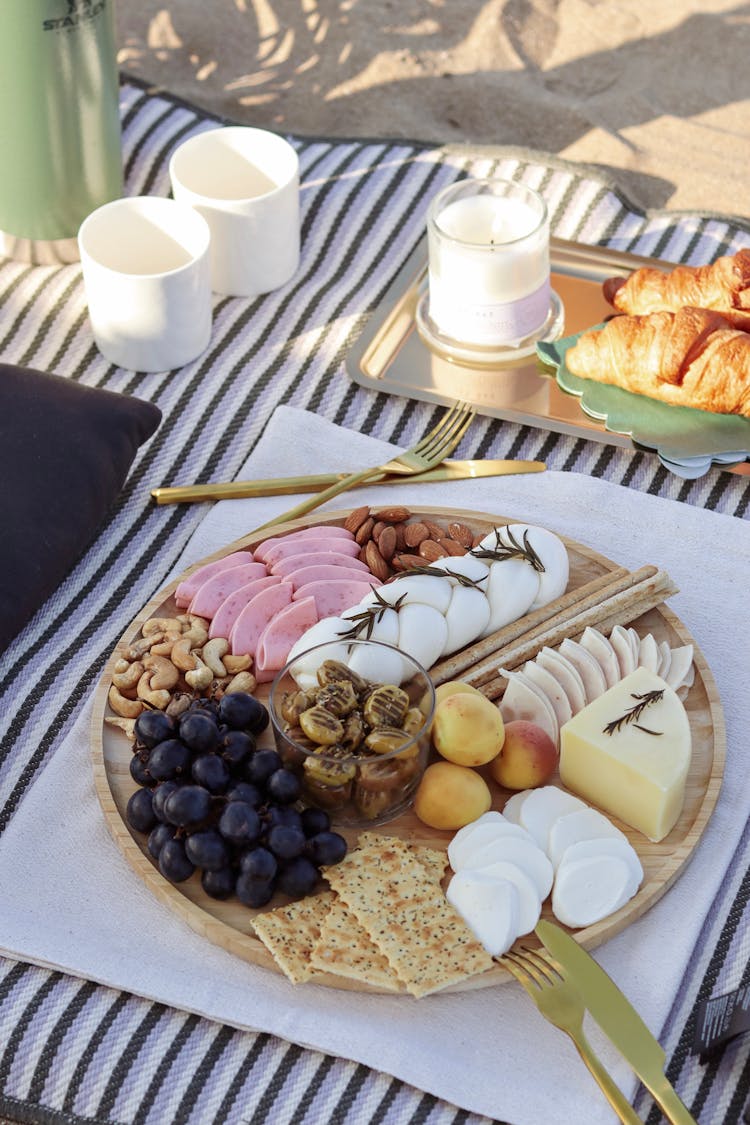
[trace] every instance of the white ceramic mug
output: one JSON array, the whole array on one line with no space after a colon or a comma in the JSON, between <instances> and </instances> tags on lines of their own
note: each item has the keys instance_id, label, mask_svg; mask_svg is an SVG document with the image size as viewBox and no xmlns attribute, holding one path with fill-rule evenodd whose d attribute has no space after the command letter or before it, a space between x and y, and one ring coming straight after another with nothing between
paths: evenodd
<instances>
[{"instance_id":1,"label":"white ceramic mug","mask_svg":"<svg viewBox=\"0 0 750 1125\"><path fill-rule=\"evenodd\" d=\"M169 168L174 199L189 204L206 219L211 231L211 281L214 292L225 295L252 297L270 292L286 284L298 269L300 246L299 188L299 162L295 149L283 138L269 131L243 126L229 126L210 130L193 136L174 151Z\"/></svg>"},{"instance_id":2,"label":"white ceramic mug","mask_svg":"<svg viewBox=\"0 0 750 1125\"><path fill-rule=\"evenodd\" d=\"M107 203L90 214L79 227L78 240L90 320L97 347L107 360L118 366L144 372L164 371L183 366L197 358L208 346L211 334L210 231L204 219L188 206L167 198L143 196L124 198Z\"/></svg>"}]
</instances>

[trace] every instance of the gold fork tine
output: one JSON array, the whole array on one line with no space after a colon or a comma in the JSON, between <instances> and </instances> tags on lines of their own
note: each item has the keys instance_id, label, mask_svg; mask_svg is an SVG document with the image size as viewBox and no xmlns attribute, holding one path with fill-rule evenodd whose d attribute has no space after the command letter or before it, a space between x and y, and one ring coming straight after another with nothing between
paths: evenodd
<instances>
[{"instance_id":1,"label":"gold fork tine","mask_svg":"<svg viewBox=\"0 0 750 1125\"><path fill-rule=\"evenodd\" d=\"M557 971L553 963L542 954L527 947L505 953L498 960L522 986L545 1018L569 1036L574 1043L579 1054L624 1125L642 1125L641 1120L591 1048L583 1030L584 1004L573 985Z\"/></svg>"},{"instance_id":2,"label":"gold fork tine","mask_svg":"<svg viewBox=\"0 0 750 1125\"><path fill-rule=\"evenodd\" d=\"M421 454L426 453L434 441L440 441L449 429L463 419L469 411L474 410L466 402L458 401L452 405L448 411L442 415L434 427L415 444L414 449Z\"/></svg>"},{"instance_id":3,"label":"gold fork tine","mask_svg":"<svg viewBox=\"0 0 750 1125\"><path fill-rule=\"evenodd\" d=\"M431 438L420 450L420 454L427 457L432 456L434 452L450 446L451 452L457 446L470 424L474 414L472 408L466 407L463 411L458 411L450 420L450 424L441 428L439 432L433 432Z\"/></svg>"}]
</instances>

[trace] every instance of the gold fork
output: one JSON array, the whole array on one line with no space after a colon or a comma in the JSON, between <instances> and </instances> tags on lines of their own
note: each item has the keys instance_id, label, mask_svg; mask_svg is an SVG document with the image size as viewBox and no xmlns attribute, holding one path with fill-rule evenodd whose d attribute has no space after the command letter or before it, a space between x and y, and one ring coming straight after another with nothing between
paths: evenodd
<instances>
[{"instance_id":1,"label":"gold fork","mask_svg":"<svg viewBox=\"0 0 750 1125\"><path fill-rule=\"evenodd\" d=\"M329 499L360 483L384 473L407 475L417 474L433 468L446 459L456 448L467 429L475 412L469 404L457 401L441 418L434 428L413 446L385 464L350 474L324 490L316 493L296 506L255 529L256 532L271 526L298 518L322 504Z\"/></svg>"},{"instance_id":2,"label":"gold fork","mask_svg":"<svg viewBox=\"0 0 750 1125\"><path fill-rule=\"evenodd\" d=\"M523 947L521 952L514 950L497 959L519 982L530 996L543 1016L572 1039L581 1057L622 1122L628 1125L643 1125L640 1119L592 1049L583 1030L584 1004L574 985L562 976L543 953Z\"/></svg>"}]
</instances>

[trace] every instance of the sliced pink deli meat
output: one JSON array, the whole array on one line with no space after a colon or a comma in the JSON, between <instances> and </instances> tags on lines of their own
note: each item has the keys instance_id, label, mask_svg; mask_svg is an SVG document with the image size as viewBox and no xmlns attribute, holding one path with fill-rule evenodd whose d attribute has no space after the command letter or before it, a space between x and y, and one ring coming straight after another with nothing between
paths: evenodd
<instances>
[{"instance_id":1,"label":"sliced pink deli meat","mask_svg":"<svg viewBox=\"0 0 750 1125\"><path fill-rule=\"evenodd\" d=\"M271 547L281 542L287 542L301 539L318 538L322 537L329 538L353 540L353 534L344 528L336 525L322 525L297 530L285 536L272 537L259 544L254 551L254 556L264 562L265 552Z\"/></svg>"},{"instance_id":2,"label":"sliced pink deli meat","mask_svg":"<svg viewBox=\"0 0 750 1125\"><path fill-rule=\"evenodd\" d=\"M301 636L317 622L318 618L314 597L309 597L292 602L281 610L266 626L257 644L254 667L254 673L258 682L268 682L284 667L291 648Z\"/></svg>"},{"instance_id":3,"label":"sliced pink deli meat","mask_svg":"<svg viewBox=\"0 0 750 1125\"><path fill-rule=\"evenodd\" d=\"M251 599L236 618L229 637L230 649L233 655L251 654L254 658L259 638L268 622L287 605L292 601L293 588L290 583L280 582L261 591Z\"/></svg>"},{"instance_id":4,"label":"sliced pink deli meat","mask_svg":"<svg viewBox=\"0 0 750 1125\"><path fill-rule=\"evenodd\" d=\"M277 585L282 582L282 577L273 575L267 575L256 579L240 587L226 598L219 607L210 622L209 633L210 638L218 637L229 638L236 619L247 604L256 594L270 586Z\"/></svg>"},{"instance_id":5,"label":"sliced pink deli meat","mask_svg":"<svg viewBox=\"0 0 750 1125\"><path fill-rule=\"evenodd\" d=\"M372 586L368 581L353 581L345 579L340 581L327 580L307 583L296 590L294 596L294 601L309 597L314 598L319 618L338 616L345 610L356 605L367 595L371 592Z\"/></svg>"},{"instance_id":6,"label":"sliced pink deli meat","mask_svg":"<svg viewBox=\"0 0 750 1125\"><path fill-rule=\"evenodd\" d=\"M200 585L208 578L217 573L230 568L252 562L254 557L252 552L246 550L232 553L216 561L204 564L181 581L176 588L174 597L177 605L184 608L188 606Z\"/></svg>"},{"instance_id":7,"label":"sliced pink deli meat","mask_svg":"<svg viewBox=\"0 0 750 1125\"><path fill-rule=\"evenodd\" d=\"M310 563L310 565L303 565L286 573L284 577L294 586L295 590L306 583L331 580L336 581L349 580L366 583L375 587L383 584L373 575L368 575L366 567L360 568L350 567L343 565Z\"/></svg>"},{"instance_id":8,"label":"sliced pink deli meat","mask_svg":"<svg viewBox=\"0 0 750 1125\"><path fill-rule=\"evenodd\" d=\"M317 538L311 537L302 539L285 539L274 545L264 552L263 560L270 570L281 560L294 556L302 557L323 552L333 552L338 555L353 557L358 556L361 547L352 539L325 537Z\"/></svg>"},{"instance_id":9,"label":"sliced pink deli meat","mask_svg":"<svg viewBox=\"0 0 750 1125\"><path fill-rule=\"evenodd\" d=\"M219 572L209 577L199 586L189 606L189 612L210 619L212 618L221 604L227 597L241 586L253 580L268 576L267 567L261 562L251 562Z\"/></svg>"},{"instance_id":10,"label":"sliced pink deli meat","mask_svg":"<svg viewBox=\"0 0 750 1125\"><path fill-rule=\"evenodd\" d=\"M308 558L298 555L293 555L276 563L272 569L273 573L286 577L293 571L306 564L311 565L332 565L361 571L366 575L370 574L369 567L359 559L331 551L311 553Z\"/></svg>"}]
</instances>

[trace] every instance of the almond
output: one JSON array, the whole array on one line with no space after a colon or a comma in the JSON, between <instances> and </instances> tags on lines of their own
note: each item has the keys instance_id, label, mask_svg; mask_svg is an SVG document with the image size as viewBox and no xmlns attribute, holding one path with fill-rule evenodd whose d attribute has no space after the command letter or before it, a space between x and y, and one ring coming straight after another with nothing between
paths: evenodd
<instances>
[{"instance_id":1,"label":"almond","mask_svg":"<svg viewBox=\"0 0 750 1125\"><path fill-rule=\"evenodd\" d=\"M434 522L427 519L423 521L429 533L429 537L436 541L447 536L445 528Z\"/></svg>"},{"instance_id":2,"label":"almond","mask_svg":"<svg viewBox=\"0 0 750 1125\"><path fill-rule=\"evenodd\" d=\"M372 539L373 537L376 541L385 527L388 526L385 522L381 520L377 520L374 524L372 531Z\"/></svg>"},{"instance_id":3,"label":"almond","mask_svg":"<svg viewBox=\"0 0 750 1125\"><path fill-rule=\"evenodd\" d=\"M389 577L391 573L391 569L380 552L376 543L371 539L366 545L364 549L364 559L372 574L377 578L383 581Z\"/></svg>"},{"instance_id":4,"label":"almond","mask_svg":"<svg viewBox=\"0 0 750 1125\"><path fill-rule=\"evenodd\" d=\"M421 542L429 537L429 532L424 523L418 521L414 523L406 525L404 529L404 542L407 547L418 547Z\"/></svg>"},{"instance_id":5,"label":"almond","mask_svg":"<svg viewBox=\"0 0 750 1125\"><path fill-rule=\"evenodd\" d=\"M351 512L344 522L344 528L354 535L369 516L370 510L368 506L361 506L351 511Z\"/></svg>"},{"instance_id":6,"label":"almond","mask_svg":"<svg viewBox=\"0 0 750 1125\"><path fill-rule=\"evenodd\" d=\"M395 528L390 525L386 525L381 532L377 539L377 544L380 554L387 563L392 559L397 547L397 533Z\"/></svg>"},{"instance_id":7,"label":"almond","mask_svg":"<svg viewBox=\"0 0 750 1125\"><path fill-rule=\"evenodd\" d=\"M406 570L416 567L420 567L424 566L424 559L417 555L406 553L402 553L393 557L393 565L399 569Z\"/></svg>"},{"instance_id":8,"label":"almond","mask_svg":"<svg viewBox=\"0 0 750 1125\"><path fill-rule=\"evenodd\" d=\"M470 528L465 524L458 522L453 522L448 525L448 537L466 548L473 546L474 535Z\"/></svg>"},{"instance_id":9,"label":"almond","mask_svg":"<svg viewBox=\"0 0 750 1125\"><path fill-rule=\"evenodd\" d=\"M404 537L407 524L404 522L399 522L392 525L396 533L396 542L398 551L403 551L405 546L406 546Z\"/></svg>"},{"instance_id":10,"label":"almond","mask_svg":"<svg viewBox=\"0 0 750 1125\"><path fill-rule=\"evenodd\" d=\"M393 506L380 509L374 513L375 519L390 523L395 523L402 522L408 519L411 514L409 510L402 506Z\"/></svg>"},{"instance_id":11,"label":"almond","mask_svg":"<svg viewBox=\"0 0 750 1125\"><path fill-rule=\"evenodd\" d=\"M422 560L429 562L437 561L439 559L446 557L448 552L436 541L431 539L426 539L418 546L418 553Z\"/></svg>"},{"instance_id":12,"label":"almond","mask_svg":"<svg viewBox=\"0 0 750 1125\"><path fill-rule=\"evenodd\" d=\"M375 522L372 516L368 516L358 529L355 535L355 540L358 544L363 545L371 539Z\"/></svg>"},{"instance_id":13,"label":"almond","mask_svg":"<svg viewBox=\"0 0 750 1125\"><path fill-rule=\"evenodd\" d=\"M443 538L438 541L439 546L443 549L446 554L454 557L466 555L466 548L454 540L449 538Z\"/></svg>"}]
</instances>

